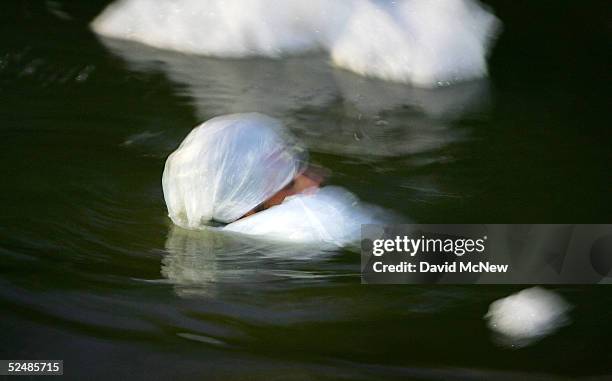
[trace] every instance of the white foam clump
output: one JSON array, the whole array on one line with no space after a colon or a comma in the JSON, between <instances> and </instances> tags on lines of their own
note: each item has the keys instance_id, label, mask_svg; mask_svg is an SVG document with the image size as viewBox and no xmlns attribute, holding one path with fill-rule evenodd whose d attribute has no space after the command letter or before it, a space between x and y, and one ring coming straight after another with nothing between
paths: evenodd
<instances>
[{"instance_id":1,"label":"white foam clump","mask_svg":"<svg viewBox=\"0 0 612 381\"><path fill-rule=\"evenodd\" d=\"M408 0L397 2L385 7L373 2L359 2L343 33L338 38L331 47L330 54L335 64L360 74L394 81L409 82L423 86L442 85L463 80L485 76L487 72L486 58L490 40L496 29L497 19L474 2L458 0Z\"/></svg>"},{"instance_id":2,"label":"white foam clump","mask_svg":"<svg viewBox=\"0 0 612 381\"><path fill-rule=\"evenodd\" d=\"M105 36L137 41L155 47L191 53L225 57L240 57L252 55L277 56L285 52L299 52L312 49L316 44L315 30L308 24L318 16L311 6L312 2L290 1L251 0L247 2L240 0L119 0L107 7L92 23L92 27L95 32ZM299 15L306 15L302 19Z\"/></svg>"},{"instance_id":3,"label":"white foam clump","mask_svg":"<svg viewBox=\"0 0 612 381\"><path fill-rule=\"evenodd\" d=\"M281 204L225 226L222 230L256 236L277 241L299 243L320 243L340 247L355 245L359 240L362 224L372 224L383 223L383 216L387 213L378 208L360 202L355 195L342 188L334 186L325 187L289 197Z\"/></svg>"},{"instance_id":4,"label":"white foam clump","mask_svg":"<svg viewBox=\"0 0 612 381\"><path fill-rule=\"evenodd\" d=\"M569 320L567 316L570 306L562 297L553 292L537 287L533 287L493 302L485 316L491 329L500 335L501 341L512 346L520 347L525 346L556 331L559 327L568 324Z\"/></svg>"},{"instance_id":5,"label":"white foam clump","mask_svg":"<svg viewBox=\"0 0 612 381\"><path fill-rule=\"evenodd\" d=\"M327 50L335 65L364 75L427 86L479 77L486 74L486 57L492 37L496 34L499 23L495 16L472 0L402 0L394 1L368 0L312 1L236 0L119 0L108 7L92 23L93 30L103 36L136 41L159 48L219 57L243 57L256 55L274 57L316 50Z\"/></svg>"}]
</instances>

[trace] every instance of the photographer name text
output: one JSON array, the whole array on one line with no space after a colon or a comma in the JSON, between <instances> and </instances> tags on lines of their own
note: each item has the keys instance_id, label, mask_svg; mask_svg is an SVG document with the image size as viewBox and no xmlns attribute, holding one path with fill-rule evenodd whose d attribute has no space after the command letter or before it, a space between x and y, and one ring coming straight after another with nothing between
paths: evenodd
<instances>
[{"instance_id":1,"label":"photographer name text","mask_svg":"<svg viewBox=\"0 0 612 381\"><path fill-rule=\"evenodd\" d=\"M479 273L483 272L492 273L504 273L508 271L509 265L492 264L489 262L479 262L475 263L467 262L456 262L450 263L446 262L439 265L426 262L419 262L418 266L414 263L404 262L397 264L382 264L384 263L379 261L373 263L372 268L376 273L449 273L466 272Z\"/></svg>"}]
</instances>

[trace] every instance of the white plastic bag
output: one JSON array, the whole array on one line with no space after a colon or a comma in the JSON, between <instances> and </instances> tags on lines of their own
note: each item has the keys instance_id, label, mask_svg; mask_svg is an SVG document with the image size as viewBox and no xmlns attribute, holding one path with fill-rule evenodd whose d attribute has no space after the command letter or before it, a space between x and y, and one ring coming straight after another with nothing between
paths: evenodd
<instances>
[{"instance_id":1,"label":"white plastic bag","mask_svg":"<svg viewBox=\"0 0 612 381\"><path fill-rule=\"evenodd\" d=\"M234 221L279 191L293 179L302 169L306 153L285 135L278 120L256 113L228 115L214 118L197 127L187 136L178 149L169 156L166 162L162 181L164 196L170 217L175 224L188 229L198 229L214 220L225 223Z\"/></svg>"}]
</instances>

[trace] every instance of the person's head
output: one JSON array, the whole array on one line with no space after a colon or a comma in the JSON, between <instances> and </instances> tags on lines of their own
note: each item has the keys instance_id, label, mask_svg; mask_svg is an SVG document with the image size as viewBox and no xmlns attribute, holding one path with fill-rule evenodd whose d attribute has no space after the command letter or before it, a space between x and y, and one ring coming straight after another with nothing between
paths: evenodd
<instances>
[{"instance_id":1,"label":"person's head","mask_svg":"<svg viewBox=\"0 0 612 381\"><path fill-rule=\"evenodd\" d=\"M241 217L241 218L246 217L269 208L273 206L281 204L286 198L299 193L308 192L309 189L313 190L318 187L324 180L327 174L326 171L318 167L307 167L305 170L297 174L295 178L287 185Z\"/></svg>"},{"instance_id":2,"label":"person's head","mask_svg":"<svg viewBox=\"0 0 612 381\"><path fill-rule=\"evenodd\" d=\"M188 228L197 228L213 221L227 223L237 220L258 208L271 206L293 192L295 183L301 181L300 176L305 167L306 152L295 144L286 134L278 120L256 113L234 114L213 118L191 131L176 151L169 156L166 162L162 181L165 201L171 218L175 224Z\"/></svg>"}]
</instances>

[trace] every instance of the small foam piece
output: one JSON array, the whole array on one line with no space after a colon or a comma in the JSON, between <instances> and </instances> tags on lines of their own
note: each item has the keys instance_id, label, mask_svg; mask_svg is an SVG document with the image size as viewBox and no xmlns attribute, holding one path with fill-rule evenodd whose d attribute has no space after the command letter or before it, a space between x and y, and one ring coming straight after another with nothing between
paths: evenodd
<instances>
[{"instance_id":1,"label":"small foam piece","mask_svg":"<svg viewBox=\"0 0 612 381\"><path fill-rule=\"evenodd\" d=\"M562 297L555 293L539 287L533 287L493 302L485 316L488 321L488 325L492 330L501 335L500 340L512 346L521 347L529 344L554 332L560 327L569 323L569 319L567 316L570 306Z\"/></svg>"},{"instance_id":2,"label":"small foam piece","mask_svg":"<svg viewBox=\"0 0 612 381\"><path fill-rule=\"evenodd\" d=\"M354 0L327 1L323 0L280 0L157 0L119 0L108 7L93 21L91 27L96 33L108 37L131 40L159 48L209 56L238 58L252 56L277 57L317 50L326 50L336 66L367 76L430 87L485 76L487 71L486 58L492 38L496 35L500 23L494 15L472 0L400 0L396 1Z\"/></svg>"},{"instance_id":3,"label":"small foam piece","mask_svg":"<svg viewBox=\"0 0 612 381\"><path fill-rule=\"evenodd\" d=\"M276 241L306 244L315 243L326 244L328 248L350 246L355 244L359 241L361 225L383 223L385 212L376 207L362 203L353 194L342 188L334 186L327 186L322 188L287 198L283 203L232 223L222 229L226 231L256 236Z\"/></svg>"}]
</instances>

